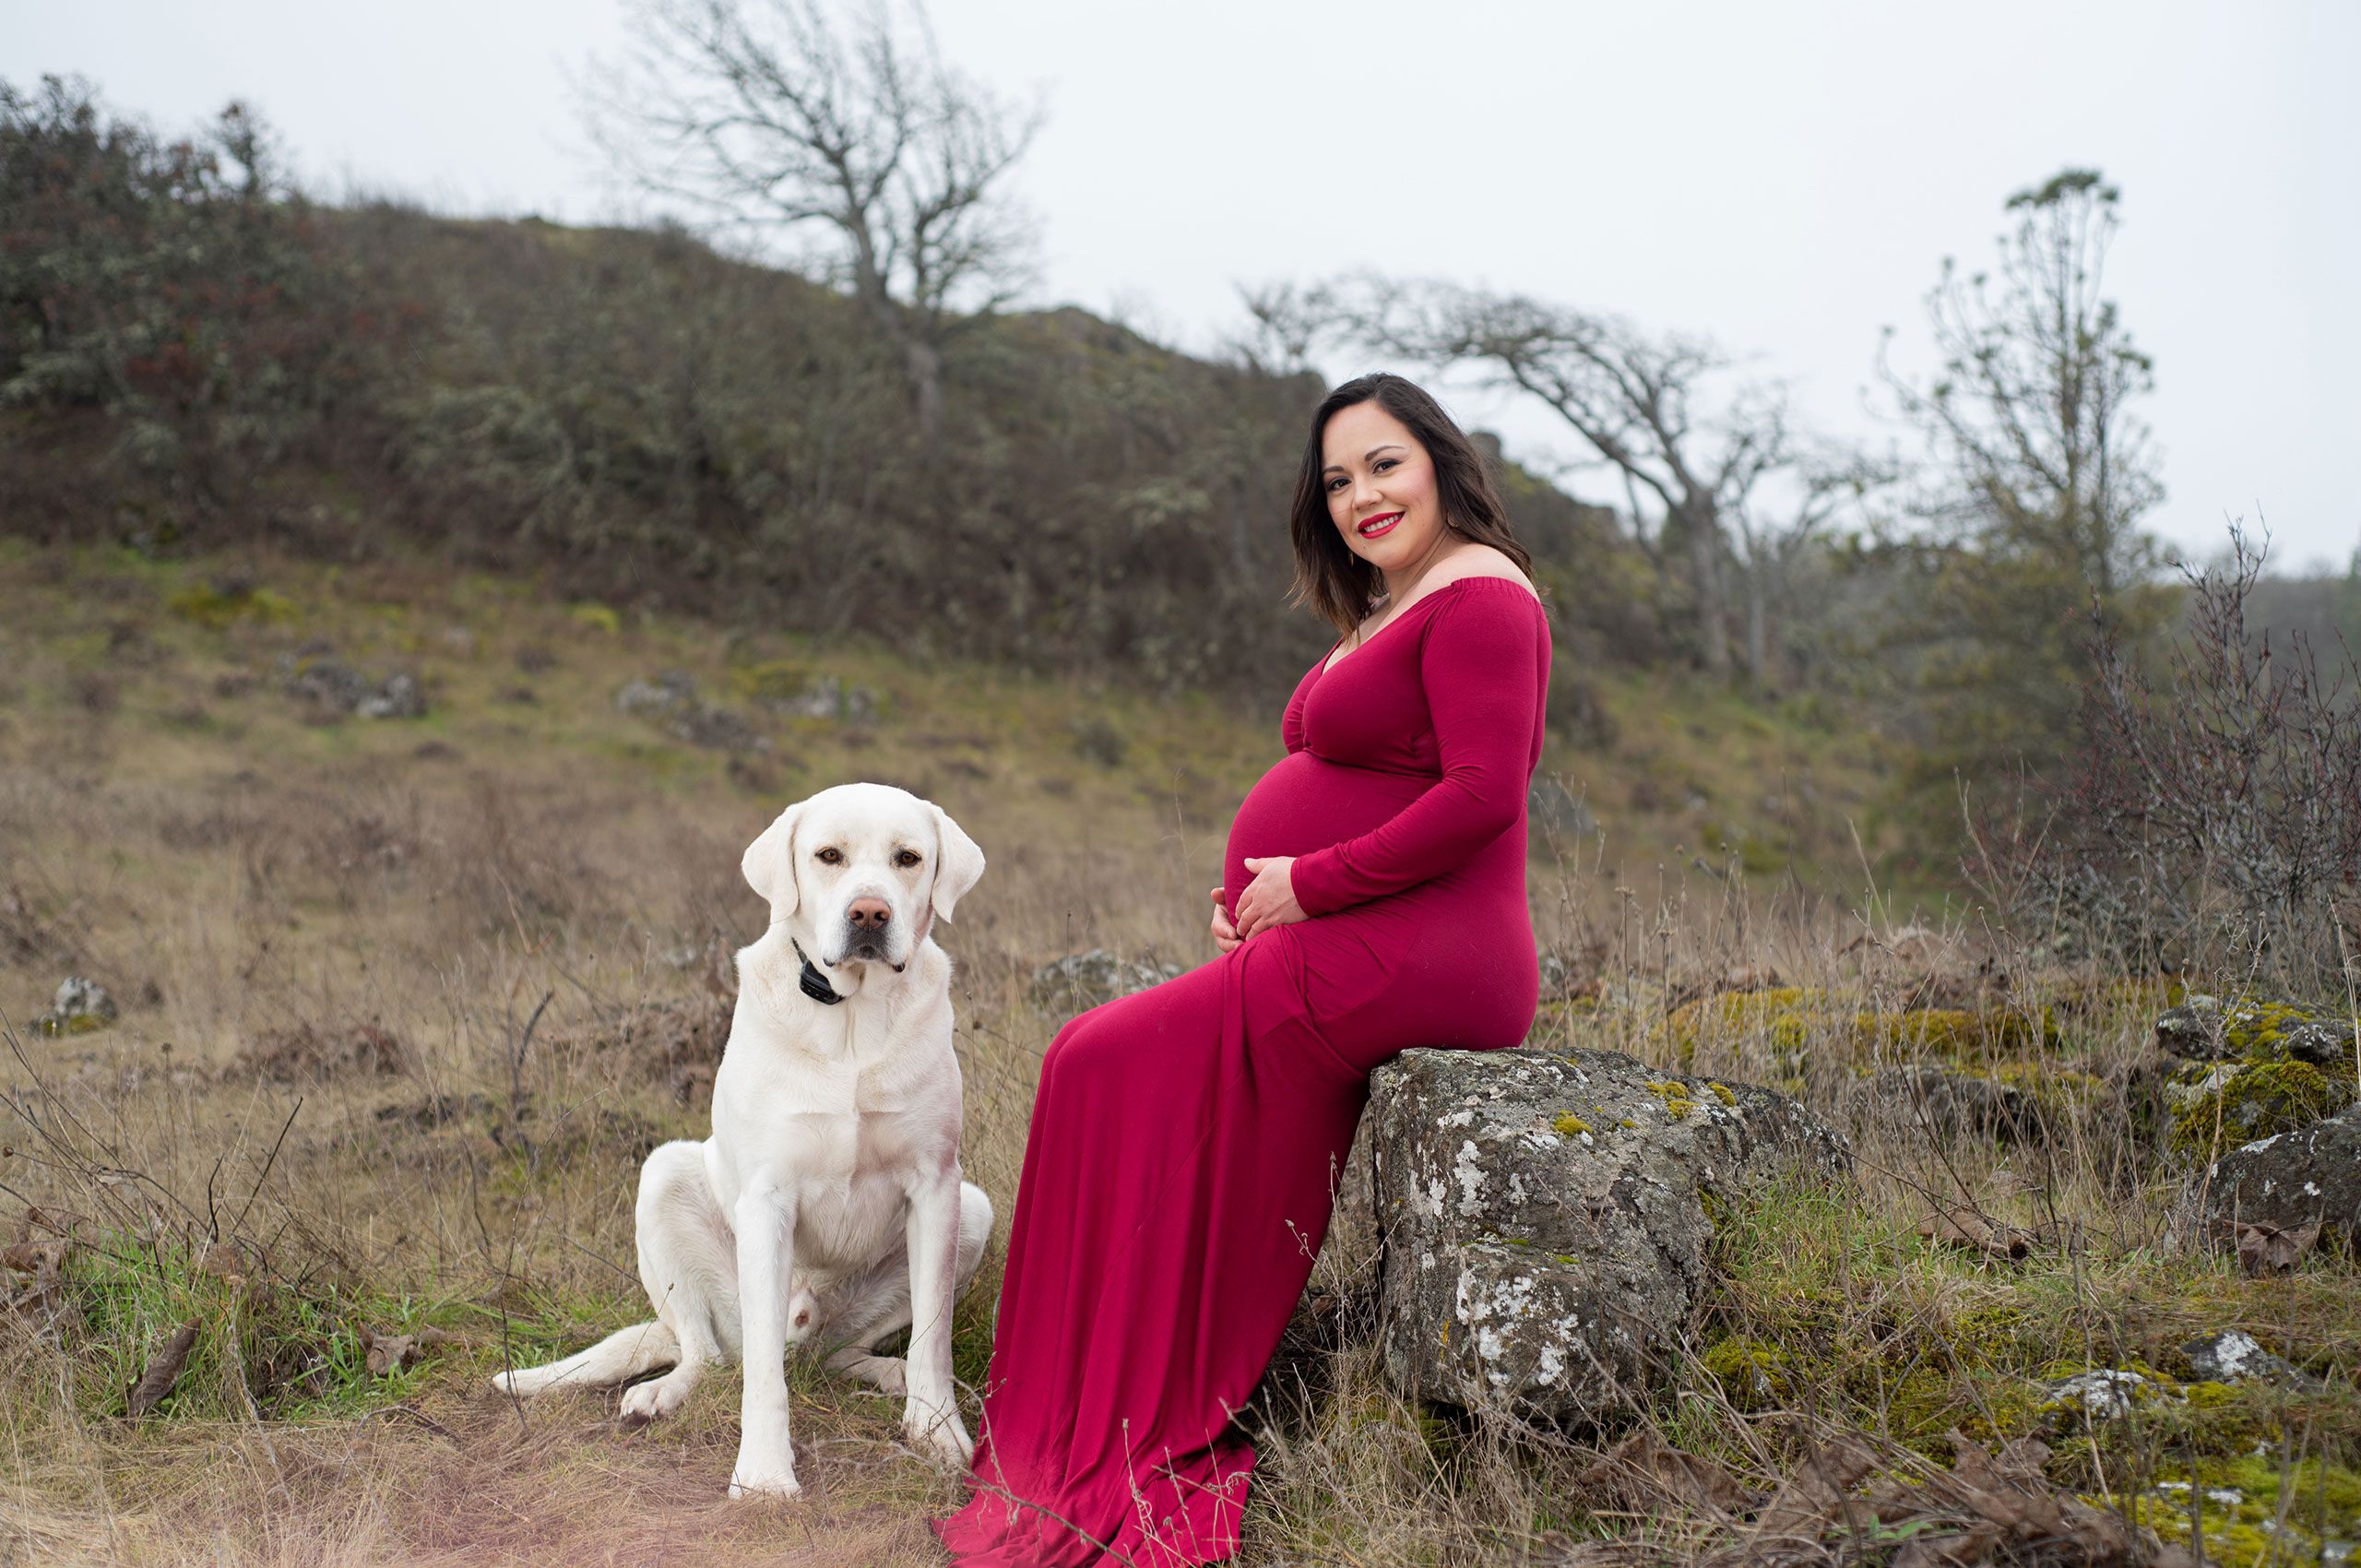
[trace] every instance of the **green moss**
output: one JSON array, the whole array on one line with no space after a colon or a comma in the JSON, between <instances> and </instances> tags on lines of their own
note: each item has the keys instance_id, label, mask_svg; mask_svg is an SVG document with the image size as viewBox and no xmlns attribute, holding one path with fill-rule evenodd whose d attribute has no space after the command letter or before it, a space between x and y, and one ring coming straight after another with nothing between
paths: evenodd
<instances>
[{"instance_id":1,"label":"green moss","mask_svg":"<svg viewBox=\"0 0 2361 1568\"><path fill-rule=\"evenodd\" d=\"M594 602L574 604L568 611L569 618L578 624L611 636L620 634L623 625L619 612L610 606Z\"/></svg>"},{"instance_id":2,"label":"green moss","mask_svg":"<svg viewBox=\"0 0 2361 1568\"><path fill-rule=\"evenodd\" d=\"M182 588L166 598L167 609L183 618L218 631L243 619L269 626L291 623L296 613L292 601L271 589L243 585L220 586L201 583Z\"/></svg>"},{"instance_id":3,"label":"green moss","mask_svg":"<svg viewBox=\"0 0 2361 1568\"><path fill-rule=\"evenodd\" d=\"M772 659L733 668L728 673L729 687L735 695L751 701L782 701L801 695L809 685L812 672L808 667L796 660Z\"/></svg>"},{"instance_id":4,"label":"green moss","mask_svg":"<svg viewBox=\"0 0 2361 1568\"><path fill-rule=\"evenodd\" d=\"M2298 1060L2275 1060L2188 1069L2176 1080L2169 1142L2180 1153L2202 1159L2219 1146L2235 1146L2279 1133L2297 1130L2334 1112L2350 1094L2338 1092L2316 1067Z\"/></svg>"},{"instance_id":5,"label":"green moss","mask_svg":"<svg viewBox=\"0 0 2361 1568\"><path fill-rule=\"evenodd\" d=\"M1675 1121L1683 1120L1694 1108L1694 1101L1691 1095L1690 1086L1678 1080L1647 1081L1645 1087L1663 1100L1668 1116Z\"/></svg>"},{"instance_id":6,"label":"green moss","mask_svg":"<svg viewBox=\"0 0 2361 1568\"><path fill-rule=\"evenodd\" d=\"M1784 1066L1797 1067L1815 1048L1835 1047L1851 1056L1930 1055L1961 1061L2021 1055L2059 1045L2061 1037L2051 1011L1933 1009L1882 1010L1858 1008L1822 992L1787 987L1705 997L1672 1011L1666 1021L1667 1042L1681 1061L1691 1060L1701 1044L1762 1040Z\"/></svg>"},{"instance_id":7,"label":"green moss","mask_svg":"<svg viewBox=\"0 0 2361 1568\"><path fill-rule=\"evenodd\" d=\"M2207 1562L2243 1568L2273 1568L2279 1564L2342 1560L2361 1541L2361 1475L2343 1466L2316 1459L2287 1463L2269 1455L2248 1455L2236 1458L2213 1460L2159 1474L2152 1487L2130 1498L2110 1501L2166 1542L2194 1548L2201 1535Z\"/></svg>"},{"instance_id":8,"label":"green moss","mask_svg":"<svg viewBox=\"0 0 2361 1568\"><path fill-rule=\"evenodd\" d=\"M1727 1401L1738 1410L1753 1412L1786 1405L1793 1390L1790 1375L1791 1360L1786 1350L1751 1338L1729 1337L1707 1347L1701 1364L1715 1379Z\"/></svg>"},{"instance_id":9,"label":"green moss","mask_svg":"<svg viewBox=\"0 0 2361 1568\"><path fill-rule=\"evenodd\" d=\"M1708 1087L1712 1093L1726 1106L1735 1108L1737 1104L1737 1097L1734 1091L1726 1085L1717 1081L1709 1082Z\"/></svg>"},{"instance_id":10,"label":"green moss","mask_svg":"<svg viewBox=\"0 0 2361 1568\"><path fill-rule=\"evenodd\" d=\"M1553 1123L1554 1130L1562 1136L1571 1138L1577 1137L1588 1132L1588 1124L1569 1112L1558 1116Z\"/></svg>"}]
</instances>

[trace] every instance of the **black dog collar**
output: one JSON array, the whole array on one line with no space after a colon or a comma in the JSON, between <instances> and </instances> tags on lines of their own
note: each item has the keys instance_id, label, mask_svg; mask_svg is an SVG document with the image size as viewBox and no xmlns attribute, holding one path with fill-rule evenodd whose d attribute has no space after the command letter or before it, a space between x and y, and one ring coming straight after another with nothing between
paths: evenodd
<instances>
[{"instance_id":1,"label":"black dog collar","mask_svg":"<svg viewBox=\"0 0 2361 1568\"><path fill-rule=\"evenodd\" d=\"M804 994L825 1004L838 1004L846 999L834 990L827 980L791 936L790 943L801 962L799 982Z\"/></svg>"}]
</instances>

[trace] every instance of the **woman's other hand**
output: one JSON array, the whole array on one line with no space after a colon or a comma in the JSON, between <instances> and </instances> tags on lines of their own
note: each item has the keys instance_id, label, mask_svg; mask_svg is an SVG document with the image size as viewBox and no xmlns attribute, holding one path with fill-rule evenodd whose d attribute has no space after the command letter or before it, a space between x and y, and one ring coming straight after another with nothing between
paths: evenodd
<instances>
[{"instance_id":1,"label":"woman's other hand","mask_svg":"<svg viewBox=\"0 0 2361 1568\"><path fill-rule=\"evenodd\" d=\"M1211 931L1217 951L1225 955L1240 945L1242 940L1229 917L1225 902L1225 888L1217 887L1210 891L1216 909L1211 923Z\"/></svg>"},{"instance_id":2,"label":"woman's other hand","mask_svg":"<svg viewBox=\"0 0 2361 1568\"><path fill-rule=\"evenodd\" d=\"M1296 897L1290 878L1294 857L1247 857L1242 863L1255 876L1240 897L1237 909L1237 930L1240 940L1250 939L1260 932L1280 924L1300 921L1308 918Z\"/></svg>"}]
</instances>

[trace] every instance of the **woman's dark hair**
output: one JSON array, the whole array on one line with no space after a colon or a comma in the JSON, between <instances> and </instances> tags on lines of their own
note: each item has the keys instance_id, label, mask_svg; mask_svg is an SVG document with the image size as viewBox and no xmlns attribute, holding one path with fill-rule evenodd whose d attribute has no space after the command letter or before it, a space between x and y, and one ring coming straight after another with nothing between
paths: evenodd
<instances>
[{"instance_id":1,"label":"woman's dark hair","mask_svg":"<svg viewBox=\"0 0 2361 1568\"><path fill-rule=\"evenodd\" d=\"M1403 377L1380 372L1347 381L1328 393L1314 413L1291 506L1291 534L1298 566L1290 603L1309 603L1347 636L1366 617L1382 584L1378 568L1348 550L1331 517L1323 480L1323 431L1333 416L1345 409L1370 401L1407 427L1433 462L1444 528L1454 534L1498 548L1530 576L1530 555L1514 538L1500 496L1478 450L1427 391Z\"/></svg>"}]
</instances>

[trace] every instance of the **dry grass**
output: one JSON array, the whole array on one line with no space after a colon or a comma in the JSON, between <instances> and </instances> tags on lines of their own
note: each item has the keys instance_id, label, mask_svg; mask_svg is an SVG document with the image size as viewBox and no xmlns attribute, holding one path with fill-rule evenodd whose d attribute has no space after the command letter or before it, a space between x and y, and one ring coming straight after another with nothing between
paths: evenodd
<instances>
[{"instance_id":1,"label":"dry grass","mask_svg":"<svg viewBox=\"0 0 2361 1568\"><path fill-rule=\"evenodd\" d=\"M485 1391L486 1373L644 1315L631 1271L631 1172L653 1140L703 1132L679 1073L761 910L735 871L742 847L779 802L841 778L887 778L942 801L986 847L992 869L946 943L955 956L971 1179L1013 1195L1038 1055L1060 1023L1024 994L1033 966L1089 945L1194 959L1229 808L1271 754L1268 717L1124 698L664 621L607 622L502 583L336 575L261 563L287 610L204 618L162 607L228 571L98 555L0 554L0 995L14 1032L0 1182L16 1202L85 1217L72 1285L104 1318L65 1342L0 1323L0 1560L130 1562L934 1562L921 1518L957 1489L896 1442L893 1407L804 1368L793 1385L807 1499L789 1509L727 1504L736 1399L724 1375L678 1421L626 1435L589 1395L516 1408ZM2315 1256L2289 1277L2257 1281L2177 1244L2169 1209L2182 1175L2135 1126L2132 1085L2156 999L2030 964L2011 941L1964 920L1919 951L1854 944L1905 921L1832 853L1814 893L1717 872L1746 778L1795 778L1819 742L1709 705L1622 726L1631 755L1546 760L1617 824L1619 856L1596 839L1540 846L1533 883L1545 945L1569 959L1585 995L1550 1005L1536 1033L1791 1087L1858 1139L1858 1192L1780 1194L1724 1226L1725 1291L1668 1356L1678 1374L1640 1426L1763 1497L1834 1431L1867 1433L1894 1466L1946 1461L1952 1425L1998 1441L2039 1417L2028 1376L2062 1362L2172 1370L2193 1333L2242 1325L2328 1380L2324 1393L2241 1393L2204 1419L2152 1409L2108 1434L2055 1433L2059 1483L2118 1495L2179 1464L2266 1447L2355 1463L2361 1333L2351 1261ZM1629 1433L1560 1434L1415 1409L1387 1391L1371 1351L1336 1337L1365 1261L1335 1248L1315 1287L1347 1306L1290 1341L1252 1420L1265 1430L1249 1562L1460 1564L1713 1556L1755 1526L1608 1445ZM1927 1055L1925 1041L1852 1042L1833 1019L1906 1009L1938 973L1983 1010L2058 1021L2057 1055L2109 1090L2026 1144L1929 1136L1863 1105L1859 1069ZM691 748L611 704L624 680L678 667L727 700L734 674L784 663L869 685L884 710L871 725L752 715L769 748L734 757ZM424 720L323 724L283 693L279 662L321 637L364 671L420 671L434 701ZM1832 999L1804 1038L1748 1018L1677 1039L1667 1006L1770 973ZM238 1313L243 1336L208 1330L173 1400L141 1422L120 1417L122 1385L174 1322ZM114 1028L47 1040L21 1028L66 972L100 979L124 1007ZM1868 766L1822 765L1813 793L1761 789L1797 844L1852 844L1835 788ZM2039 1238L2016 1264L1920 1240L1922 1219L1964 1207ZM434 1327L457 1337L407 1371L370 1374L355 1335ZM998 1248L959 1316L961 1373L981 1375ZM1630 798L1693 786L1723 805L1627 814ZM1771 1347L1778 1364L1759 1383L1729 1377L1728 1345ZM205 1270L215 1235L241 1240L235 1278Z\"/></svg>"}]
</instances>

